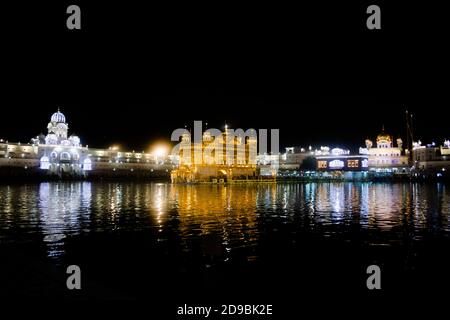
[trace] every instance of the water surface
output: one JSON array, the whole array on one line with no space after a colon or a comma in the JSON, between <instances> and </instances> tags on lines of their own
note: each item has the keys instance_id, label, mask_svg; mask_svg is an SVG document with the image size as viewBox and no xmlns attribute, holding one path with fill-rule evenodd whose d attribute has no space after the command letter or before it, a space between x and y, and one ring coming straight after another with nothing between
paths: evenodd
<instances>
[{"instance_id":1,"label":"water surface","mask_svg":"<svg viewBox=\"0 0 450 320\"><path fill-rule=\"evenodd\" d=\"M292 283L300 282L306 288L326 286L330 279L323 275L328 269L337 270L347 278L347 284L359 290L363 287L364 266L376 263L387 269L387 288L405 288L413 277L423 285L433 264L438 264L437 272L449 265L443 260L449 251L450 226L450 189L444 184L319 183L220 186L214 185L174 185L167 183L124 183L50 182L37 184L13 185L0 185L0 251L10 262L0 262L8 272L24 263L35 272L58 274L58 270L69 264L79 264L89 274L94 294L99 286L101 292L116 292L119 296L136 297L148 294L147 285L161 282L169 284L226 292L230 286L244 285L258 292L261 285L281 286L279 276L287 276ZM20 287L20 293L38 292L43 284L39 283L31 286L24 284ZM45 271L33 270L37 264ZM340 286L339 280L333 286ZM48 271L53 266L56 271Z\"/></svg>"}]
</instances>

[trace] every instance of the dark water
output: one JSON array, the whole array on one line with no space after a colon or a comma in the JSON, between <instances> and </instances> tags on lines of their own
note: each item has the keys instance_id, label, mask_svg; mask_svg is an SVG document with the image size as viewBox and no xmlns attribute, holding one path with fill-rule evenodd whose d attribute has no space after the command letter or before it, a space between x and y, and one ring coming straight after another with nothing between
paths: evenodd
<instances>
[{"instance_id":1,"label":"dark water","mask_svg":"<svg viewBox=\"0 0 450 320\"><path fill-rule=\"evenodd\" d=\"M367 294L366 281L366 266L378 264L383 272L382 285L385 293L425 292L449 284L445 276L449 269L447 258L450 252L450 188L442 184L381 184L359 183L286 184L249 186L173 185L166 183L104 183L74 182L0 186L0 249L3 287L0 291L3 295L91 298L142 298L156 294L169 295L176 301L235 298L244 303L257 298L273 303L283 291L331 293ZM71 264L79 265L83 273L83 291L76 293L65 291L65 267Z\"/></svg>"}]
</instances>

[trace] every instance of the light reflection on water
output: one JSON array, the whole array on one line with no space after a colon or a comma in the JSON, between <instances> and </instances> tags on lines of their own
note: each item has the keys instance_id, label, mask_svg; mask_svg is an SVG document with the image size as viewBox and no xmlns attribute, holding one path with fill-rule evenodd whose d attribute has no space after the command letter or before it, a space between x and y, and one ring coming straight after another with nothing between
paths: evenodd
<instances>
[{"instance_id":1,"label":"light reflection on water","mask_svg":"<svg viewBox=\"0 0 450 320\"><path fill-rule=\"evenodd\" d=\"M40 241L46 245L48 256L57 259L64 255L66 242L83 234L96 233L114 233L124 231L147 232L156 234L154 242L163 242L176 238L184 252L189 252L193 240L199 239L205 252L227 261L232 251L242 248L257 249L262 236L283 231L287 237L309 232L328 237L337 237L352 240L355 233L374 230L385 236L367 240L382 245L388 245L393 241L403 241L406 237L420 242L424 233L449 234L450 191L445 185L345 183L323 183L233 186L195 185L172 185L168 183L128 183L54 182L24 185L0 185L0 245ZM257 259L257 252L248 256L248 260Z\"/></svg>"}]
</instances>

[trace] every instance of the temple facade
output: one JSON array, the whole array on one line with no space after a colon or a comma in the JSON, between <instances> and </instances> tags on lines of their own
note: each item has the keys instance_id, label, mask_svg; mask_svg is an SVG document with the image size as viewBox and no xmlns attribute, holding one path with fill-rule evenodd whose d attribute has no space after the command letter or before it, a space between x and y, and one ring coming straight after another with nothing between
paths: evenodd
<instances>
[{"instance_id":1,"label":"temple facade","mask_svg":"<svg viewBox=\"0 0 450 320\"><path fill-rule=\"evenodd\" d=\"M171 173L172 182L186 182L190 183L199 182L214 182L218 183L231 182L238 180L257 179L256 153L257 143L256 133L254 136L238 136L231 134L226 125L225 131L218 136L212 136L210 131L205 131L202 136L201 141L192 141L190 133L186 132L182 136L178 151L179 161L179 167Z\"/></svg>"},{"instance_id":2,"label":"temple facade","mask_svg":"<svg viewBox=\"0 0 450 320\"><path fill-rule=\"evenodd\" d=\"M75 135L68 135L69 126L64 115L59 110L51 116L50 121L47 126L47 135L41 135L31 139L30 143L25 144L19 143L0 142L2 144L0 156L3 160L0 162L3 166L20 167L26 170L31 170L37 168L51 175L83 175L84 172L92 170L92 162L87 147L81 145L80 138Z\"/></svg>"},{"instance_id":3,"label":"temple facade","mask_svg":"<svg viewBox=\"0 0 450 320\"><path fill-rule=\"evenodd\" d=\"M376 137L376 144L375 147L370 139L365 140L366 148L360 148L359 153L368 156L368 167L370 171L381 173L408 173L409 169L409 161L408 150L403 150L403 143L401 138L396 138L396 146L394 146L393 139L390 135L385 133L383 128L382 132Z\"/></svg>"},{"instance_id":4,"label":"temple facade","mask_svg":"<svg viewBox=\"0 0 450 320\"><path fill-rule=\"evenodd\" d=\"M167 155L162 156L150 153L133 151L125 152L113 147L106 149L95 149L82 144L80 138L74 134L69 135L69 126L63 113L58 110L50 118L47 128L47 134L34 137L29 143L13 143L0 139L0 174L5 175L18 176L34 175L64 177L78 177L97 176L101 177L128 176L143 176L164 175L169 176L171 170L177 163Z\"/></svg>"}]
</instances>

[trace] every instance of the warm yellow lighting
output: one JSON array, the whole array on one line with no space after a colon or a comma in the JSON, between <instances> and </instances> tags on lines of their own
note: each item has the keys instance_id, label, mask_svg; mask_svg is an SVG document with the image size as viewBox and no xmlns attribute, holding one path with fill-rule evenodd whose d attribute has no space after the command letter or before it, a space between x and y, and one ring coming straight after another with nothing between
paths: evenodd
<instances>
[{"instance_id":1,"label":"warm yellow lighting","mask_svg":"<svg viewBox=\"0 0 450 320\"><path fill-rule=\"evenodd\" d=\"M109 148L109 149L115 151L119 150L119 146L118 145L114 145Z\"/></svg>"},{"instance_id":2,"label":"warm yellow lighting","mask_svg":"<svg viewBox=\"0 0 450 320\"><path fill-rule=\"evenodd\" d=\"M164 146L159 146L154 149L154 155L158 157L161 157L167 154L167 148Z\"/></svg>"},{"instance_id":3,"label":"warm yellow lighting","mask_svg":"<svg viewBox=\"0 0 450 320\"><path fill-rule=\"evenodd\" d=\"M153 145L151 149L151 154L152 152L153 156L160 158L166 156L169 152L169 146L167 143L161 142Z\"/></svg>"}]
</instances>

